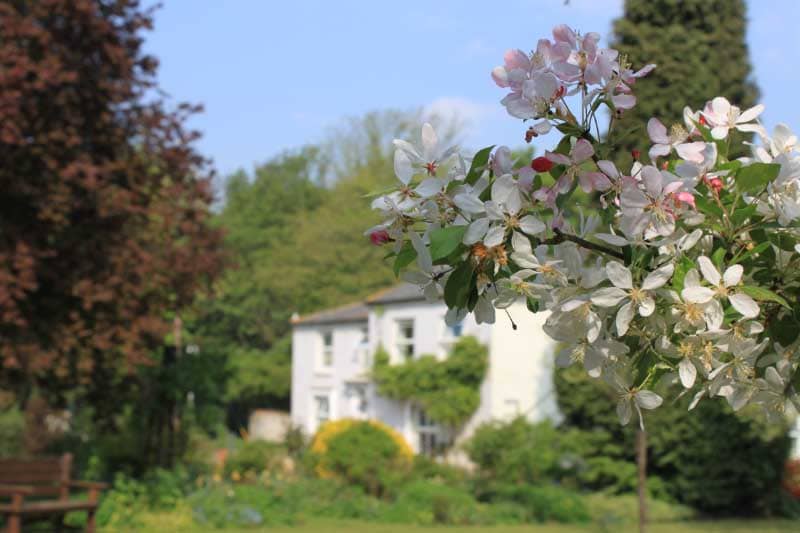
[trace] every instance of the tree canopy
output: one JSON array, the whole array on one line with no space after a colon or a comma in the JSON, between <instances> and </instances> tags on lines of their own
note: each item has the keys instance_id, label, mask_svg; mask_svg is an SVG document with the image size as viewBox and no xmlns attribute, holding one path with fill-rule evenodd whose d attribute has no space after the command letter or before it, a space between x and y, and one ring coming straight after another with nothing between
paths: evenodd
<instances>
[{"instance_id":1,"label":"tree canopy","mask_svg":"<svg viewBox=\"0 0 800 533\"><path fill-rule=\"evenodd\" d=\"M0 386L13 391L21 403L35 391L48 397L50 405L63 403L68 392L84 386L90 395L103 395L120 382L162 342L172 323L168 314L190 305L199 290L216 277L223 265L220 231L209 226L211 200L210 175L204 159L192 147L197 134L186 129L186 118L198 109L184 104L173 109L155 94L157 61L142 51L142 32L151 27L151 13L141 10L137 0L52 0L4 2L0 7L0 182L3 191L0 207ZM97 411L115 410L114 402L98 401Z\"/></svg>"}]
</instances>

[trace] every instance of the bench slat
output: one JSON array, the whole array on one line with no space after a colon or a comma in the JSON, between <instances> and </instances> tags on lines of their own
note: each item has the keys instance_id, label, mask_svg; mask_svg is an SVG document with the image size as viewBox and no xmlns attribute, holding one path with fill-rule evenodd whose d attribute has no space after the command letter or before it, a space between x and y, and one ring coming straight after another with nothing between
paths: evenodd
<instances>
[{"instance_id":1,"label":"bench slat","mask_svg":"<svg viewBox=\"0 0 800 533\"><path fill-rule=\"evenodd\" d=\"M78 510L89 510L94 509L98 506L98 502L92 502L81 500L64 500L66 501L50 500L52 501L30 502L25 502L19 512L22 514L32 514L63 513ZM9 513L15 510L11 505L0 505L0 513Z\"/></svg>"}]
</instances>

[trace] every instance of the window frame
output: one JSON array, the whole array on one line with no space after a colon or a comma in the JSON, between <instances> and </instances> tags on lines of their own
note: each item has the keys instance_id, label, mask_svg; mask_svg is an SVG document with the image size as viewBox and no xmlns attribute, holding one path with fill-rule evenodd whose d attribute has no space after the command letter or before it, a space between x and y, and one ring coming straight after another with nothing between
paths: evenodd
<instances>
[{"instance_id":1,"label":"window frame","mask_svg":"<svg viewBox=\"0 0 800 533\"><path fill-rule=\"evenodd\" d=\"M399 318L395 320L395 348L401 360L403 362L413 360L416 356L416 348L415 343L416 333L415 318ZM410 338L405 335L404 330L410 325L411 334ZM410 353L407 352L410 348Z\"/></svg>"},{"instance_id":2,"label":"window frame","mask_svg":"<svg viewBox=\"0 0 800 533\"><path fill-rule=\"evenodd\" d=\"M317 371L328 373L331 372L334 366L334 331L331 329L327 329L320 332L321 347L317 361ZM330 343L325 342L329 337Z\"/></svg>"}]
</instances>

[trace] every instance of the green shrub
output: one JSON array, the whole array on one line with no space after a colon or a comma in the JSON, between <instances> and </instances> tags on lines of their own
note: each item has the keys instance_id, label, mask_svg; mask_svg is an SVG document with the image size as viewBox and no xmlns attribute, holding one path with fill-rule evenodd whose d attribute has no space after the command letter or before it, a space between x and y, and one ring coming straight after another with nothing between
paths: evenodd
<instances>
[{"instance_id":1,"label":"green shrub","mask_svg":"<svg viewBox=\"0 0 800 533\"><path fill-rule=\"evenodd\" d=\"M379 499L369 496L361 489L357 487L347 486L333 479L301 479L296 481L270 485L270 489L283 498L286 508L292 509L297 516L319 517L335 519L350 519L373 520L378 516L385 503Z\"/></svg>"},{"instance_id":2,"label":"green shrub","mask_svg":"<svg viewBox=\"0 0 800 533\"><path fill-rule=\"evenodd\" d=\"M192 508L194 520L201 525L219 528L260 526L267 525L290 525L295 523L297 519L292 509L284 505L284 500L271 491L259 485L236 484L232 485L223 484L207 487L189 496L189 503Z\"/></svg>"},{"instance_id":3,"label":"green shrub","mask_svg":"<svg viewBox=\"0 0 800 533\"><path fill-rule=\"evenodd\" d=\"M408 463L400 448L390 434L373 424L365 422L358 422L332 436L327 442L327 448L319 459L320 471L329 473L348 484L362 488L368 494L379 497L388 495L390 488L397 485L400 480L407 476Z\"/></svg>"},{"instance_id":4,"label":"green shrub","mask_svg":"<svg viewBox=\"0 0 800 533\"><path fill-rule=\"evenodd\" d=\"M781 480L790 442L785 428L775 426L769 427L762 421L743 413L734 413L723 399L704 400L690 413L686 411L692 395L687 395L671 405L666 405L646 415L648 446L648 488L653 496L691 506L699 511L717 516L764 515L779 513L785 508L781 500ZM621 427L615 413L616 397L612 389L600 381L590 379L582 368L572 367L555 372L555 381L560 409L565 419L561 426L576 435L577 448L585 467L577 473L580 487L593 490L609 490L616 493L630 492L635 486L634 446L636 430L635 424Z\"/></svg>"},{"instance_id":5,"label":"green shrub","mask_svg":"<svg viewBox=\"0 0 800 533\"><path fill-rule=\"evenodd\" d=\"M599 493L594 493L584 497L593 521L606 526L633 524L637 522L639 509L637 496L632 494L620 495L614 495ZM655 499L649 498L647 502L648 510L648 519L653 522L672 522L694 519L695 512L689 507L683 505L670 503Z\"/></svg>"},{"instance_id":6,"label":"green shrub","mask_svg":"<svg viewBox=\"0 0 800 533\"><path fill-rule=\"evenodd\" d=\"M117 474L110 490L103 493L97 513L97 521L99 525L111 528L135 528L142 526L140 514L147 510L170 510L180 506L184 502L187 495L193 488L190 477L184 469L168 470L156 469L149 472L140 480L134 479L122 474ZM69 521L73 525L81 525L84 519L82 518Z\"/></svg>"},{"instance_id":7,"label":"green shrub","mask_svg":"<svg viewBox=\"0 0 800 533\"><path fill-rule=\"evenodd\" d=\"M513 502L525 508L527 521L547 522L552 521L566 523L579 523L589 521L591 517L584 498L579 494L557 486L503 485L495 487L490 497L492 502Z\"/></svg>"},{"instance_id":8,"label":"green shrub","mask_svg":"<svg viewBox=\"0 0 800 533\"><path fill-rule=\"evenodd\" d=\"M99 526L111 529L134 529L142 526L140 516L141 512L147 507L148 497L147 487L141 482L121 474L116 477L111 490L104 492L96 514L96 520Z\"/></svg>"},{"instance_id":9,"label":"green shrub","mask_svg":"<svg viewBox=\"0 0 800 533\"><path fill-rule=\"evenodd\" d=\"M266 471L271 471L279 466L286 455L284 448L277 444L265 441L257 440L250 440L242 443L240 447L227 458L224 469L226 477L229 477L235 473L244 477L254 477Z\"/></svg>"},{"instance_id":10,"label":"green shrub","mask_svg":"<svg viewBox=\"0 0 800 533\"><path fill-rule=\"evenodd\" d=\"M470 493L465 490L429 481L414 481L402 488L395 502L385 510L381 517L385 522L410 523L425 525L440 524L457 525L478 524L484 522L485 506L477 502Z\"/></svg>"},{"instance_id":11,"label":"green shrub","mask_svg":"<svg viewBox=\"0 0 800 533\"><path fill-rule=\"evenodd\" d=\"M409 477L415 480L421 480L432 481L442 483L450 486L465 487L468 483L470 476L468 472L462 468L443 463L424 455L416 455L413 460L411 473Z\"/></svg>"},{"instance_id":12,"label":"green shrub","mask_svg":"<svg viewBox=\"0 0 800 533\"><path fill-rule=\"evenodd\" d=\"M509 422L496 421L479 426L472 437L465 445L465 449L470 459L478 468L479 487L486 487L494 483L505 483L540 484L573 476L579 466L577 454L575 450L576 442L571 433L558 430L548 421L532 424L523 417L518 417Z\"/></svg>"},{"instance_id":13,"label":"green shrub","mask_svg":"<svg viewBox=\"0 0 800 533\"><path fill-rule=\"evenodd\" d=\"M15 407L0 409L0 457L18 456L23 450L23 435L25 423L23 413Z\"/></svg>"}]
</instances>

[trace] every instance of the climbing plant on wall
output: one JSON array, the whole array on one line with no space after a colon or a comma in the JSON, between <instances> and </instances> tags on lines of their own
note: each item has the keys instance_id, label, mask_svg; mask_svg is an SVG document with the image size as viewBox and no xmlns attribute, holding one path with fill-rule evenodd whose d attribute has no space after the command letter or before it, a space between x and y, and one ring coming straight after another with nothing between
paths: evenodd
<instances>
[{"instance_id":1,"label":"climbing plant on wall","mask_svg":"<svg viewBox=\"0 0 800 533\"><path fill-rule=\"evenodd\" d=\"M392 399L410 401L422 408L431 419L443 425L454 428L464 424L477 408L480 402L480 386L485 376L488 365L488 349L472 336L465 336L454 344L448 357L441 361L433 355L425 355L402 364L393 365L389 364L389 354L380 346L375 355L375 361L372 375L378 387L379 394Z\"/></svg>"}]
</instances>

